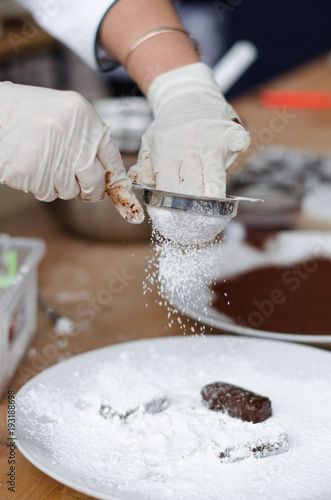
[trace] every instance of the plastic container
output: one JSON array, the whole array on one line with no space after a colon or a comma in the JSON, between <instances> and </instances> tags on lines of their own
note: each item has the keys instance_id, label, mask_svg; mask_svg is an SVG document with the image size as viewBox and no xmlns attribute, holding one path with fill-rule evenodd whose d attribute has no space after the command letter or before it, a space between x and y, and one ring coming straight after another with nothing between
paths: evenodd
<instances>
[{"instance_id":1,"label":"plastic container","mask_svg":"<svg viewBox=\"0 0 331 500\"><path fill-rule=\"evenodd\" d=\"M38 271L38 265L45 253L46 245L42 240L23 238L12 238L7 235L0 235L0 400L9 383L36 330L38 283L37 277Z\"/></svg>"}]
</instances>

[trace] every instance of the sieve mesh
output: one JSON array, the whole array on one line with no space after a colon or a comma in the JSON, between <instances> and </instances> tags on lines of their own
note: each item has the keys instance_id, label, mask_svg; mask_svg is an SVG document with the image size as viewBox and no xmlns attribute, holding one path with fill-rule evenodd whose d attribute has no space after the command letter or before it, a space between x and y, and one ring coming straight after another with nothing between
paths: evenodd
<instances>
[{"instance_id":1,"label":"sieve mesh","mask_svg":"<svg viewBox=\"0 0 331 500\"><path fill-rule=\"evenodd\" d=\"M153 226L164 238L169 239L182 245L189 245L205 243L214 239L219 233L223 231L231 219L232 215L225 215L216 217L200 214L173 210L155 207L147 205L147 210Z\"/></svg>"}]
</instances>

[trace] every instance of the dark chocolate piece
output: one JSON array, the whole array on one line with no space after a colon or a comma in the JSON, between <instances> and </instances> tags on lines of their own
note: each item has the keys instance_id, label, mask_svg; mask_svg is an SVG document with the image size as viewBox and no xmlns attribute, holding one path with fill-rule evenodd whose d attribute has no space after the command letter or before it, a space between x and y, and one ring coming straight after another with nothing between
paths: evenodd
<instances>
[{"instance_id":1,"label":"dark chocolate piece","mask_svg":"<svg viewBox=\"0 0 331 500\"><path fill-rule=\"evenodd\" d=\"M221 452L219 455L221 462L228 463L237 462L243 460L252 456L256 458L264 458L269 456L287 452L289 448L288 437L286 433L281 433L274 442L270 441L265 442L261 442L254 444L250 443L246 443L242 446L237 448L228 448Z\"/></svg>"},{"instance_id":2,"label":"dark chocolate piece","mask_svg":"<svg viewBox=\"0 0 331 500\"><path fill-rule=\"evenodd\" d=\"M220 382L214 382L203 387L201 394L205 404L211 410L226 413L230 416L245 421L256 423L262 422L269 418L272 414L271 405L271 401L266 397L261 396L245 389L231 384Z\"/></svg>"}]
</instances>

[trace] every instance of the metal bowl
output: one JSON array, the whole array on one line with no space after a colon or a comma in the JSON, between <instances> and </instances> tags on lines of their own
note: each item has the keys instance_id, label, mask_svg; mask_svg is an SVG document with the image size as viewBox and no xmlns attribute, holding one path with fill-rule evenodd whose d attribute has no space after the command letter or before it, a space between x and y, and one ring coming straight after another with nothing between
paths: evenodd
<instances>
[{"instance_id":1,"label":"metal bowl","mask_svg":"<svg viewBox=\"0 0 331 500\"><path fill-rule=\"evenodd\" d=\"M263 181L253 181L251 182L236 183L231 185L231 191L234 195L262 198L265 203L259 204L241 203L238 212L238 218L248 227L264 230L276 230L293 228L296 224L300 214L301 208L302 189L287 184Z\"/></svg>"},{"instance_id":2,"label":"metal bowl","mask_svg":"<svg viewBox=\"0 0 331 500\"><path fill-rule=\"evenodd\" d=\"M151 232L151 226L146 215L145 219L142 224L133 224L129 223L122 218L116 210L112 201L107 195L103 201L94 203L80 201L76 199L70 200L56 200L50 204L46 204L55 218L64 229L77 235L87 238L108 241L135 241L144 240L150 238ZM137 157L135 154L122 154L123 163L127 169L136 163ZM135 194L140 202L143 203L143 192L135 190Z\"/></svg>"},{"instance_id":3,"label":"metal bowl","mask_svg":"<svg viewBox=\"0 0 331 500\"><path fill-rule=\"evenodd\" d=\"M135 153L139 151L142 136L153 119L152 111L146 99L142 97L122 97L120 98L101 98L96 100L92 103L95 109L103 121L110 129L113 137L119 148L122 153Z\"/></svg>"}]
</instances>

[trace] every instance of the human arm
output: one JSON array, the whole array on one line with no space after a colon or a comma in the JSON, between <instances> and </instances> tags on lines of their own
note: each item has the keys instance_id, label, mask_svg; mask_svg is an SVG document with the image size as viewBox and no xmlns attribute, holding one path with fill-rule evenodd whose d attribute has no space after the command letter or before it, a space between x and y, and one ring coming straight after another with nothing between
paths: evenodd
<instances>
[{"instance_id":1,"label":"human arm","mask_svg":"<svg viewBox=\"0 0 331 500\"><path fill-rule=\"evenodd\" d=\"M225 195L225 171L241 151L248 149L249 135L238 122L237 114L225 100L218 88L211 69L199 62L199 58L186 35L175 31L157 35L141 43L127 61L127 55L133 42L150 30L160 27L183 27L170 0L120 0L115 3L103 0L66 0L65 4L58 6L58 11L42 26L75 49L88 62L98 39L107 51L109 58L127 65L128 72L147 96L154 113L155 120L143 138L137 166L131 172L132 178L141 182L155 182L157 187L174 191L221 197ZM19 0L24 6L32 8L36 17L43 3L38 0ZM84 24L89 35L90 48L84 52L87 43L84 33ZM96 30L95 11L99 16L100 31ZM91 24L95 28L94 38L91 34ZM81 46L76 42L82 39ZM73 25L70 30L69 19ZM104 11L104 17L99 15Z\"/></svg>"},{"instance_id":2,"label":"human arm","mask_svg":"<svg viewBox=\"0 0 331 500\"><path fill-rule=\"evenodd\" d=\"M134 42L142 35L154 29L165 27L183 28L170 0L120 0L109 11L105 17L100 30L100 40L109 53L120 62L126 65L129 75L135 80L146 95L153 110L155 119L143 137L137 165L130 170L131 179L144 184L154 184L161 189L183 193L219 197L225 197L225 170L229 167L240 152L246 150L249 144L249 135L241 125L236 113L223 97L216 83L211 69L199 62L199 57L189 39L185 34L175 31L159 34L144 41L126 58Z\"/></svg>"},{"instance_id":3,"label":"human arm","mask_svg":"<svg viewBox=\"0 0 331 500\"><path fill-rule=\"evenodd\" d=\"M100 42L111 55L122 64L126 66L126 58L132 44L142 35L157 28L167 27L184 28L170 0L119 0L107 13L101 25L100 32ZM156 77L170 70L199 61L199 57L188 38L182 33L174 31L157 35L145 41L131 54L126 68L129 74L145 94L152 82Z\"/></svg>"}]
</instances>

